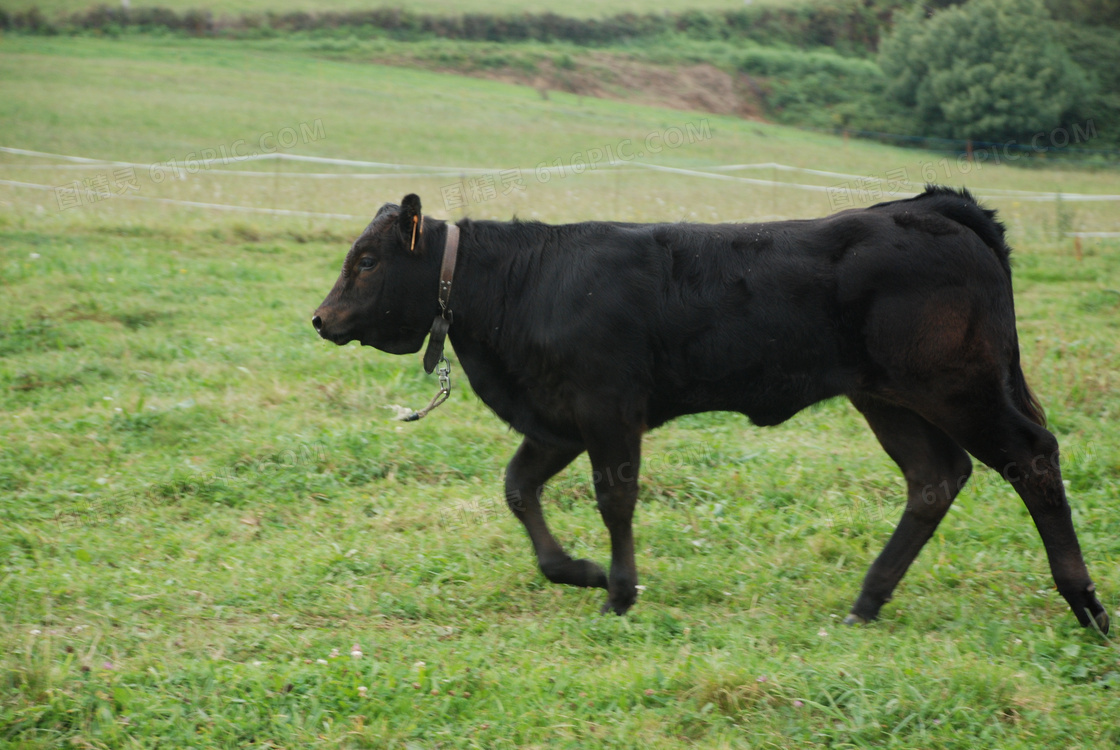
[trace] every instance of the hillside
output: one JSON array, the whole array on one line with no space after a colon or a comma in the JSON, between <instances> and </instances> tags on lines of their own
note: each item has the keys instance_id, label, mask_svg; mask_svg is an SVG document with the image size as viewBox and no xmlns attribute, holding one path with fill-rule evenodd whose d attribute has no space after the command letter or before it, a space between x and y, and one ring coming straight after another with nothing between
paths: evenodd
<instances>
[{"instance_id":1,"label":"hillside","mask_svg":"<svg viewBox=\"0 0 1120 750\"><path fill-rule=\"evenodd\" d=\"M554 91L643 102L888 139L901 145L914 144L964 151L966 142L923 141L921 136L937 135L892 97L876 56L880 40L889 30L894 11L907 5L897 0L805 0L801 2L763 2L726 9L629 12L624 5L598 4L594 15L576 5L557 16L540 7L529 13L500 8L447 10L435 3L392 9L320 8L310 13L283 7L230 6L217 13L201 8L178 10L139 5L129 10L62 5L0 12L0 24L20 33L110 34L149 33L212 36L229 39L276 39L278 44L332 59L376 62L486 77L533 86L544 95ZM1062 118L1064 128L1109 122L1120 116L1119 30L1108 27L1109 15L1077 3L1055 6L1054 34L1083 72L1084 92ZM1051 150L1050 158L1075 157L1105 164L1115 159L1120 133L1098 126L1093 141ZM1016 142L1028 141L1036 132L1015 133ZM1087 23L1093 17L1106 23Z\"/></svg>"}]
</instances>

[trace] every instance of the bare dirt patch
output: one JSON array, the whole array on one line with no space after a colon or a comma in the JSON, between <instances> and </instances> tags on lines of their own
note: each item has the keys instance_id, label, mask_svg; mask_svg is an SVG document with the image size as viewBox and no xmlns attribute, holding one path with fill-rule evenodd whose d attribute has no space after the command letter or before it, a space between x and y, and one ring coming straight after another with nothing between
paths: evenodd
<instances>
[{"instance_id":1,"label":"bare dirt patch","mask_svg":"<svg viewBox=\"0 0 1120 750\"><path fill-rule=\"evenodd\" d=\"M756 83L744 74L732 74L708 64L669 67L622 59L604 54L593 54L572 68L562 68L549 61L542 63L535 75L521 72L507 78L505 70L497 77L531 85L544 95L549 91L559 91L598 98L621 99L682 110L694 110L761 120L762 108L756 93Z\"/></svg>"},{"instance_id":2,"label":"bare dirt patch","mask_svg":"<svg viewBox=\"0 0 1120 750\"><path fill-rule=\"evenodd\" d=\"M736 116L753 120L763 120L759 83L746 74L728 72L710 64L666 66L628 59L602 52L592 52L567 65L561 65L550 59L540 60L532 71L517 67L484 67L450 68L417 60L391 62L531 86L545 98L552 92L564 92L581 96L628 101L676 109Z\"/></svg>"}]
</instances>

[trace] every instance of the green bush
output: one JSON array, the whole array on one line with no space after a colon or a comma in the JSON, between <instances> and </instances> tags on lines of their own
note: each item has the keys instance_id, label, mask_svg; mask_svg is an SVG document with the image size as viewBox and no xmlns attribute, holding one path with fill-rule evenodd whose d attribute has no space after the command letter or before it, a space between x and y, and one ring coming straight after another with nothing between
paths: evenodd
<instances>
[{"instance_id":1,"label":"green bush","mask_svg":"<svg viewBox=\"0 0 1120 750\"><path fill-rule=\"evenodd\" d=\"M1055 18L1096 27L1102 26L1110 26L1115 29L1120 27L1120 4L1113 0L1047 0L1048 7Z\"/></svg>"},{"instance_id":2,"label":"green bush","mask_svg":"<svg viewBox=\"0 0 1120 750\"><path fill-rule=\"evenodd\" d=\"M926 134L961 139L999 140L1022 137L1059 126L1063 115L1083 100L1088 92L1088 78L1054 37L1051 18L1041 0L973 0L965 4L944 9L928 17L921 5L901 17L881 47L880 62L889 82L888 93L904 105L913 109Z\"/></svg>"},{"instance_id":3,"label":"green bush","mask_svg":"<svg viewBox=\"0 0 1120 750\"><path fill-rule=\"evenodd\" d=\"M1089 93L1071 108L1067 121L1084 123L1090 119L1101 125L1120 122L1120 31L1106 26L1090 26L1062 22L1055 24L1055 35L1069 51L1075 63L1087 71L1089 82ZM1106 126L1097 129L1097 136L1089 147L1094 149L1113 148L1120 144L1120 132Z\"/></svg>"},{"instance_id":4,"label":"green bush","mask_svg":"<svg viewBox=\"0 0 1120 750\"><path fill-rule=\"evenodd\" d=\"M844 57L828 51L805 51L763 47L751 48L741 56L737 67L743 72L763 80L763 101L771 117L779 122L819 128L855 128L880 131L894 130L900 127L899 120L904 116L897 107L884 100L886 81L880 68L871 60Z\"/></svg>"}]
</instances>

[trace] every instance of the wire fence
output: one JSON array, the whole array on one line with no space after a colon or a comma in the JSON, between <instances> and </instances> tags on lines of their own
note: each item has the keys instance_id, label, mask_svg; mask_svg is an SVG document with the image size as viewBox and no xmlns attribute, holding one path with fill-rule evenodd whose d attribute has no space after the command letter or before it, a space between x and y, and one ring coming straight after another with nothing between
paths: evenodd
<instances>
[{"instance_id":1,"label":"wire fence","mask_svg":"<svg viewBox=\"0 0 1120 750\"><path fill-rule=\"evenodd\" d=\"M573 171L572 165L538 166L534 169L515 167L477 167L397 163L301 155L280 152L209 159L183 164L173 161L148 163L63 154L0 146L0 153L21 157L21 161L0 163L0 167L22 170L102 171L96 178L75 179L59 186L30 180L0 179L0 184L12 188L55 192L60 210L101 196L221 211L322 218L363 219L354 214L310 211L271 206L252 206L138 194L138 170L157 183L170 178L184 179L199 172L273 181L280 175L293 180L385 180L427 178L456 179L449 187L462 188L462 180L493 180L494 175L520 182L528 174L545 183L555 175L565 176ZM856 197L867 203L876 199L907 197L921 192L922 182L911 182L905 170L892 170L902 174L870 176L771 162L729 164L683 167L612 157L584 168L604 172L651 172L775 189L827 194L834 210L856 205ZM1120 202L1120 194L1020 190L997 188L972 188L972 192L983 198L1005 198L1028 202ZM278 167L283 162L341 168L331 171L261 171L250 166L271 161ZM1119 232L1065 232L1069 236L1092 237L1117 237ZM739 174L767 172L774 178L780 173L794 177L786 180ZM827 177L832 184L821 184Z\"/></svg>"}]
</instances>

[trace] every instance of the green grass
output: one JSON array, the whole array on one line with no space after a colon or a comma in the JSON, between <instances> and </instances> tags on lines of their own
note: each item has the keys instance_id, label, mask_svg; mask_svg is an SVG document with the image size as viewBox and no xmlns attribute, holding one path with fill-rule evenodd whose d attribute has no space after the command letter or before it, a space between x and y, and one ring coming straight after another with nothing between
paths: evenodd
<instances>
[{"instance_id":1,"label":"green grass","mask_svg":"<svg viewBox=\"0 0 1120 750\"><path fill-rule=\"evenodd\" d=\"M18 748L405 747L1114 747L1120 738L1120 655L1114 643L1081 630L1052 586L1041 544L1020 501L989 472L979 471L875 625L855 630L838 626L900 509L902 481L855 411L839 401L812 408L780 428L760 429L731 414L684 418L648 436L637 527L640 572L647 589L629 617L597 617L601 594L552 586L534 569L524 533L499 505L501 470L519 441L479 402L459 376L450 402L418 425L387 422L389 404L422 405L435 391L417 359L322 343L307 324L363 220L245 216L118 198L60 212L51 193L0 186L0 747ZM827 196L652 172L596 172L538 183L534 165L699 120L706 116L552 94L486 81L303 56L263 45L206 41L6 38L0 45L0 145L150 164L321 119L324 137L293 148L296 153L368 160L526 169L526 191L469 206L472 217L713 221L829 213ZM1056 229L1117 230L1114 204L1050 204L992 200L1011 227L1024 366L1058 433L1085 555L1110 613L1119 601L1120 242L1087 239L1080 261ZM371 216L381 203L417 190L434 216L458 216L439 204L444 178L344 181L298 177L327 167L288 165L264 179L205 173L156 185L142 173L138 195ZM920 183L920 165L941 157L710 116L711 138L649 158L679 168L764 160L878 176L902 166ZM562 475L547 498L551 524L573 553L605 560L608 548L581 462ZM976 187L1119 193L1116 173L986 167L947 181ZM88 171L31 168L43 162L3 154L0 178L57 185Z\"/></svg>"}]
</instances>

